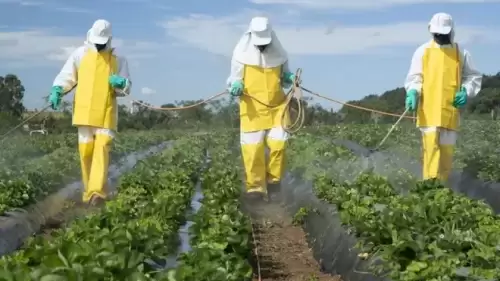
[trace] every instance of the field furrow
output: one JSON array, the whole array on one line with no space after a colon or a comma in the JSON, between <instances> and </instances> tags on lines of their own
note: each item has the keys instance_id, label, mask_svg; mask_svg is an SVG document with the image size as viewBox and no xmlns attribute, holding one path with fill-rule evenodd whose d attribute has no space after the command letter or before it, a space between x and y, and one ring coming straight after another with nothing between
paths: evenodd
<instances>
[{"instance_id":1,"label":"field furrow","mask_svg":"<svg viewBox=\"0 0 500 281\"><path fill-rule=\"evenodd\" d=\"M160 259L170 254L175 254L179 240L177 234L178 228L185 220L186 209L189 208L199 170L203 159L202 148L198 139L188 138L178 140L174 148L166 150L159 155L153 156L141 162L130 172L123 176L120 182L118 196L101 210L96 210L85 217L76 220L67 227L51 233L50 237L38 236L29 240L21 250L12 255L3 257L0 263L0 280L148 280L156 269L148 264L148 260Z\"/></svg>"}]
</instances>

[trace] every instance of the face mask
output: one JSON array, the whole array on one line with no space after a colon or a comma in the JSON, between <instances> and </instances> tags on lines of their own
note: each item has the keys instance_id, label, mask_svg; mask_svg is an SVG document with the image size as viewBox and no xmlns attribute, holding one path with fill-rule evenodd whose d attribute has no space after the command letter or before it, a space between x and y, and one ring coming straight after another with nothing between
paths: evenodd
<instances>
[{"instance_id":1,"label":"face mask","mask_svg":"<svg viewBox=\"0 0 500 281\"><path fill-rule=\"evenodd\" d=\"M256 46L259 50L260 52L264 52L269 45L260 45Z\"/></svg>"},{"instance_id":2,"label":"face mask","mask_svg":"<svg viewBox=\"0 0 500 281\"><path fill-rule=\"evenodd\" d=\"M450 34L433 34L433 38L435 42L439 45L446 45L451 44L451 41Z\"/></svg>"},{"instance_id":3,"label":"face mask","mask_svg":"<svg viewBox=\"0 0 500 281\"><path fill-rule=\"evenodd\" d=\"M95 46L98 52L99 52L105 49L107 44L95 44Z\"/></svg>"}]
</instances>

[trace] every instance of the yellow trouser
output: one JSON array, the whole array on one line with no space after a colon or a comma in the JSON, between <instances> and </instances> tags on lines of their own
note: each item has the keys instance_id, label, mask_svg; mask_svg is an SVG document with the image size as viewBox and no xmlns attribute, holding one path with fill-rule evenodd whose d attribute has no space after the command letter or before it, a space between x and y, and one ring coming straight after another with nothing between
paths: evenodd
<instances>
[{"instance_id":1,"label":"yellow trouser","mask_svg":"<svg viewBox=\"0 0 500 281\"><path fill-rule=\"evenodd\" d=\"M78 135L80 159L81 165L82 179L84 187L83 198L83 202L87 202L94 196L98 196L102 198L106 198L107 194L106 190L108 173L110 146L112 140L114 136L113 130L86 126L78 126Z\"/></svg>"},{"instance_id":2,"label":"yellow trouser","mask_svg":"<svg viewBox=\"0 0 500 281\"><path fill-rule=\"evenodd\" d=\"M457 132L454 131L436 127L421 127L422 137L423 159L423 180L437 178L445 183L447 182L452 169L454 147L457 139Z\"/></svg>"},{"instance_id":3,"label":"yellow trouser","mask_svg":"<svg viewBox=\"0 0 500 281\"><path fill-rule=\"evenodd\" d=\"M284 171L285 153L285 148L288 137L288 133L284 131L280 126L269 130L250 132L241 132L240 139L242 151L242 155L245 169L247 192L260 192L267 193L267 183L278 183L281 179ZM266 144L269 149L269 157L266 164L265 150Z\"/></svg>"}]
</instances>

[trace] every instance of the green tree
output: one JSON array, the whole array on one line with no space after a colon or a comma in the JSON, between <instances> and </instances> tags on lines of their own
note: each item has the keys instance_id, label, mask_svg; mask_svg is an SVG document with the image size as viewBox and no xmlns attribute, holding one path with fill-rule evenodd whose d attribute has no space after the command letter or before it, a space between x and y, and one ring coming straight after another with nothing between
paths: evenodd
<instances>
[{"instance_id":1,"label":"green tree","mask_svg":"<svg viewBox=\"0 0 500 281\"><path fill-rule=\"evenodd\" d=\"M495 111L500 108L500 72L494 75L483 75L482 89L476 96L470 99L464 111L475 116L482 116L485 118L496 118ZM404 112L405 89L400 87L392 90L387 91L379 95L371 94L359 100L348 101L348 103L372 109L398 114ZM373 122L373 117L370 112L357 109L346 106L342 106L340 112L345 114L344 122L361 123L368 123ZM394 122L395 117L389 116L381 116L378 122Z\"/></svg>"},{"instance_id":2,"label":"green tree","mask_svg":"<svg viewBox=\"0 0 500 281\"><path fill-rule=\"evenodd\" d=\"M7 74L4 78L0 76L0 111L7 114L17 118L22 116L22 115L25 110L23 103L25 89L21 82L16 75L11 74Z\"/></svg>"}]
</instances>

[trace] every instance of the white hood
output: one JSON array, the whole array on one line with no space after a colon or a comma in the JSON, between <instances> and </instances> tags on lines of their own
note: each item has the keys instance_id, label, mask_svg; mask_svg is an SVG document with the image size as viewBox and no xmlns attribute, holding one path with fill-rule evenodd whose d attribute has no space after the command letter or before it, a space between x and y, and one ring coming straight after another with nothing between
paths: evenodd
<instances>
[{"instance_id":1,"label":"white hood","mask_svg":"<svg viewBox=\"0 0 500 281\"><path fill-rule=\"evenodd\" d=\"M105 20L98 20L94 22L92 27L88 30L86 40L85 45L94 47L95 50L95 44L101 44L106 41L106 49L111 49L112 33L111 24Z\"/></svg>"},{"instance_id":2,"label":"white hood","mask_svg":"<svg viewBox=\"0 0 500 281\"><path fill-rule=\"evenodd\" d=\"M455 27L454 22L452 16L446 13L437 13L435 14L434 14L430 21L428 25L428 29L431 34L433 33L444 34L450 34L450 37L451 43L454 43L455 31Z\"/></svg>"},{"instance_id":3,"label":"white hood","mask_svg":"<svg viewBox=\"0 0 500 281\"><path fill-rule=\"evenodd\" d=\"M281 44L275 33L272 29L267 19L262 17L255 17L252 21L249 28L240 39L233 52L233 59L240 63L247 65L258 66L265 68L271 68L279 66L283 64L288 60L288 56ZM255 45L255 41L262 41L263 39L262 34L266 34L266 33L271 35L271 42L264 52L260 52L258 48Z\"/></svg>"}]
</instances>

